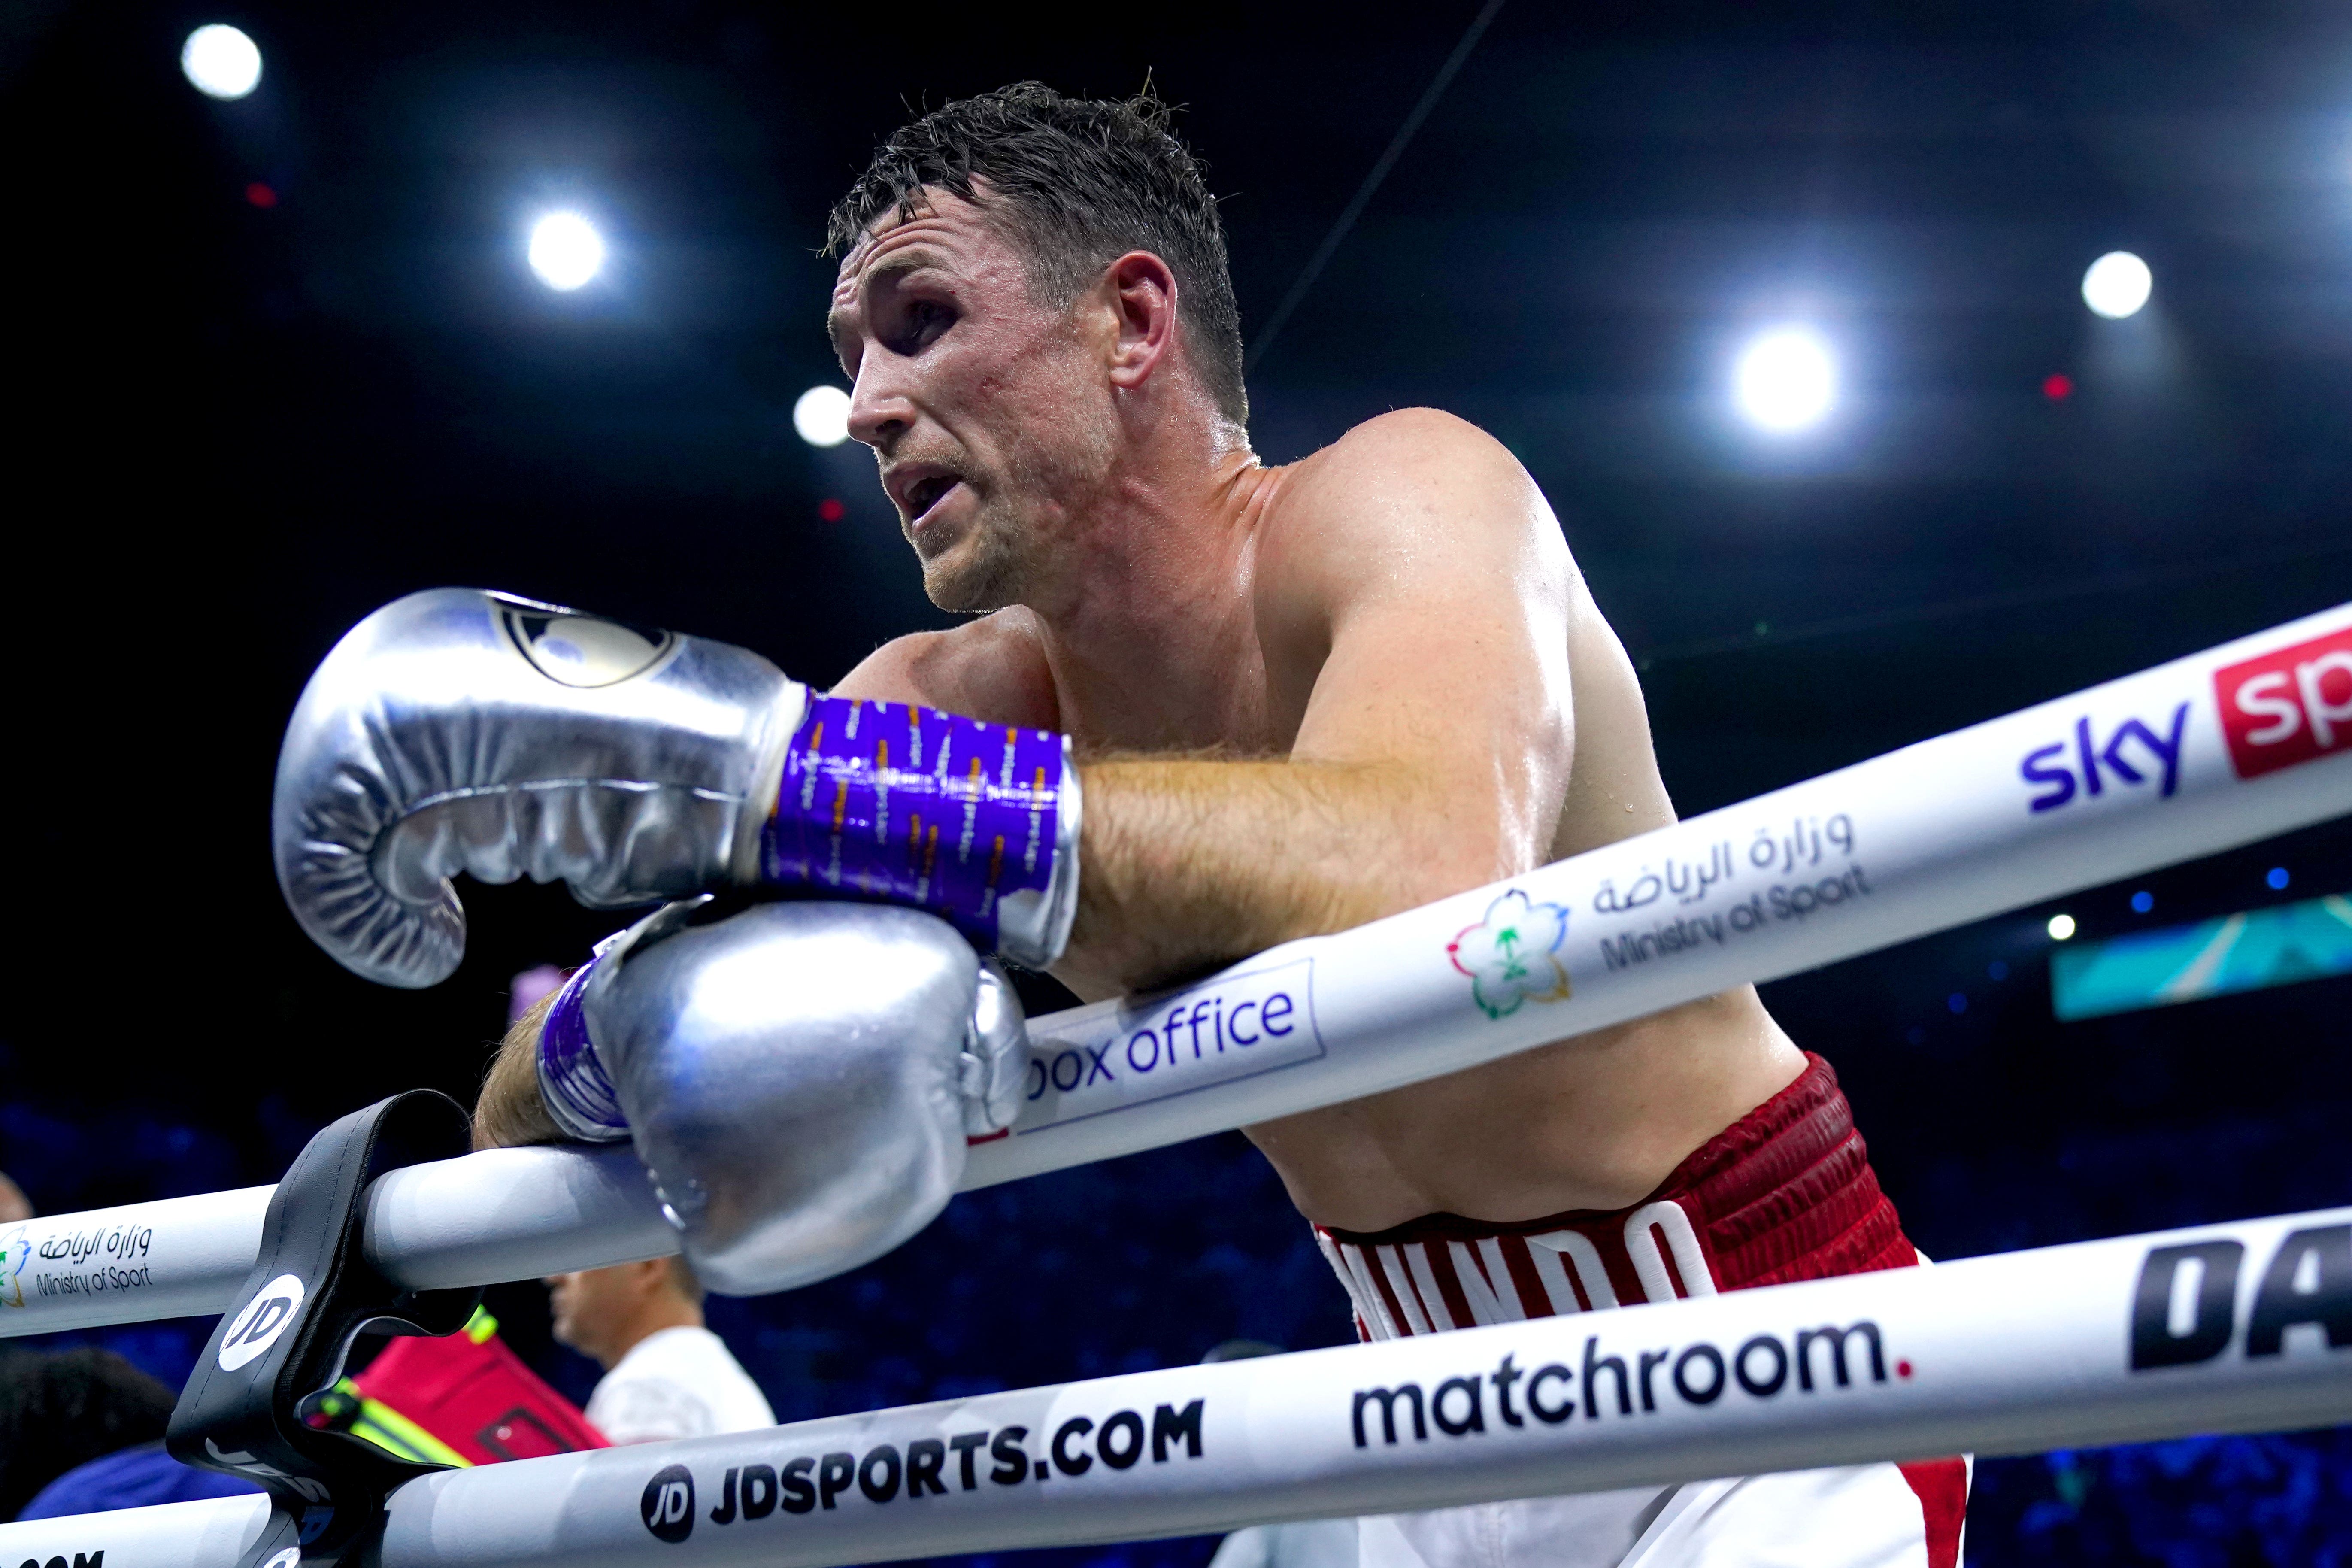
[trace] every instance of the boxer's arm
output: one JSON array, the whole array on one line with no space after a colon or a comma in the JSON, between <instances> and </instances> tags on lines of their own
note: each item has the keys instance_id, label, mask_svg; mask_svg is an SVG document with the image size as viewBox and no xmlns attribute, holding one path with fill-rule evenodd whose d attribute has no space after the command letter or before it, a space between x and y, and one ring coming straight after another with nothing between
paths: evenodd
<instances>
[{"instance_id":1,"label":"boxer's arm","mask_svg":"<svg viewBox=\"0 0 2352 1568\"><path fill-rule=\"evenodd\" d=\"M528 1009L509 1028L488 1068L473 1115L472 1142L475 1150L564 1142L568 1140L547 1110L538 1080L537 1067L542 1026L555 999L552 993Z\"/></svg>"},{"instance_id":2,"label":"boxer's arm","mask_svg":"<svg viewBox=\"0 0 2352 1568\"><path fill-rule=\"evenodd\" d=\"M1525 469L1495 440L1464 422L1427 410L1370 421L1295 473L1262 542L1255 594L1269 668L1319 668L1290 757L1281 763L1120 759L1085 765L1079 911L1068 953L1055 972L1085 995L1115 994L1307 935L1343 929L1532 868L1545 860L1567 789L1572 731L1567 653L1572 566L1557 522Z\"/></svg>"}]
</instances>

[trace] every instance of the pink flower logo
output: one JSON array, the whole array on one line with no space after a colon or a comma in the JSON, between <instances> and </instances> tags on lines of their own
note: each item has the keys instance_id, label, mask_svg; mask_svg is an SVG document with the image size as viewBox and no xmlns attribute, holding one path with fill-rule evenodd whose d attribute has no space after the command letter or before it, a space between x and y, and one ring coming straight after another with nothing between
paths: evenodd
<instances>
[{"instance_id":1,"label":"pink flower logo","mask_svg":"<svg viewBox=\"0 0 2352 1568\"><path fill-rule=\"evenodd\" d=\"M1566 999L1571 994L1570 979L1557 955L1568 931L1568 910L1557 903L1531 901L1524 892L1512 889L1490 904L1482 921L1463 930L1446 947L1453 966L1473 981L1474 1001L1491 1018L1499 1019L1516 1012L1526 1000L1544 1002Z\"/></svg>"}]
</instances>

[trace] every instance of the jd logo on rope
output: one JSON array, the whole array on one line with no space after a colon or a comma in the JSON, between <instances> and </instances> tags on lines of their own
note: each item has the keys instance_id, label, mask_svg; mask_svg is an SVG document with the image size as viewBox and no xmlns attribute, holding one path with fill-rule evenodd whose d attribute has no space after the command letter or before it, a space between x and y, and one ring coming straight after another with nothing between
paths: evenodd
<instances>
[{"instance_id":1,"label":"jd logo on rope","mask_svg":"<svg viewBox=\"0 0 2352 1568\"><path fill-rule=\"evenodd\" d=\"M223 1371L236 1371L265 1352L280 1337L305 1297L305 1286L299 1278L288 1273L270 1280L235 1319L222 1339L217 1359Z\"/></svg>"},{"instance_id":2,"label":"jd logo on rope","mask_svg":"<svg viewBox=\"0 0 2352 1568\"><path fill-rule=\"evenodd\" d=\"M1544 1002L1566 999L1571 994L1570 980L1558 955L1567 934L1569 910L1559 904L1532 901L1523 891L1511 889L1489 905L1483 921L1460 931L1446 948L1448 958L1457 971L1473 981L1473 1000L1490 1018L1500 1019L1517 1012L1525 1000Z\"/></svg>"},{"instance_id":3,"label":"jd logo on rope","mask_svg":"<svg viewBox=\"0 0 2352 1568\"><path fill-rule=\"evenodd\" d=\"M2236 1334L2238 1286L2245 1248L2242 1243L2227 1237L2151 1248L2145 1260L2135 1289L2130 1331L2130 1366L2134 1372L2210 1362L2222 1353ZM2263 1269L2246 1316L2244 1355L2250 1359L2282 1355L2290 1330L2305 1329L2331 1351L2352 1348L2352 1224L2295 1230L2285 1237Z\"/></svg>"},{"instance_id":4,"label":"jd logo on rope","mask_svg":"<svg viewBox=\"0 0 2352 1568\"><path fill-rule=\"evenodd\" d=\"M694 1527L695 1489L691 1472L683 1465L671 1465L656 1472L647 1483L641 1497L641 1517L646 1529L658 1539L673 1544L685 1542Z\"/></svg>"}]
</instances>

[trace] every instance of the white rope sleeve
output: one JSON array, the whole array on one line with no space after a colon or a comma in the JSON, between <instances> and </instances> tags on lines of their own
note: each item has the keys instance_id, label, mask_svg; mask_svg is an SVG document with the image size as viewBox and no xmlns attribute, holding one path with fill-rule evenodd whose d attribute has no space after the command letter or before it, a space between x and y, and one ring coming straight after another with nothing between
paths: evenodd
<instances>
[{"instance_id":1,"label":"white rope sleeve","mask_svg":"<svg viewBox=\"0 0 2352 1568\"><path fill-rule=\"evenodd\" d=\"M1245 1525L1969 1452L1990 1455L2225 1431L2297 1427L2352 1419L2352 1209L2336 1209L1223 1364L1169 1369L679 1442L560 1456L428 1476L393 1495L380 1568L625 1568L754 1563L798 1568L1223 1530ZM263 1520L257 1499L0 1526L0 1562L65 1560L101 1568L225 1568Z\"/></svg>"},{"instance_id":2,"label":"white rope sleeve","mask_svg":"<svg viewBox=\"0 0 2352 1568\"><path fill-rule=\"evenodd\" d=\"M1739 984L1792 974L2043 900L2271 836L2352 811L2352 605L2343 606L1339 934L1292 942L1171 994L1076 1009L1035 1021L1026 1103L1009 1137L974 1150L965 1184L973 1186L1133 1152L1387 1089L1662 1010Z\"/></svg>"}]
</instances>

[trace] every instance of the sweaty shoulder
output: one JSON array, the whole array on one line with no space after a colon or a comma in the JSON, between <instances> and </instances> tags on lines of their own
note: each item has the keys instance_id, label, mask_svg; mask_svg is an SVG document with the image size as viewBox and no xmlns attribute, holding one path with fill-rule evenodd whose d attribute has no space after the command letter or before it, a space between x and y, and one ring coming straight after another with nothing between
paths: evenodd
<instances>
[{"instance_id":1,"label":"sweaty shoulder","mask_svg":"<svg viewBox=\"0 0 2352 1568\"><path fill-rule=\"evenodd\" d=\"M1033 615L1016 605L946 631L918 633L898 637L877 648L832 689L839 696L917 703L994 722L1034 728L1059 728L1058 702Z\"/></svg>"},{"instance_id":2,"label":"sweaty shoulder","mask_svg":"<svg viewBox=\"0 0 2352 1568\"><path fill-rule=\"evenodd\" d=\"M1414 408L1393 411L1356 426L1336 442L1288 468L1268 514L1267 545L1320 552L1328 546L1345 544L1340 555L1377 569L1381 552L1442 543L1453 547L1528 549L1566 561L1558 524L1532 479L1507 448L1478 426L1440 409Z\"/></svg>"},{"instance_id":3,"label":"sweaty shoulder","mask_svg":"<svg viewBox=\"0 0 2352 1568\"><path fill-rule=\"evenodd\" d=\"M1575 572L1558 522L1533 479L1507 448L1478 426L1438 409L1395 410L1356 426L1336 442L1286 469L1261 529L1260 588L1274 614L1313 614L1354 600L1396 593L1426 594L1450 586L1496 588L1498 572L1523 595L1543 602L1563 597Z\"/></svg>"}]
</instances>

